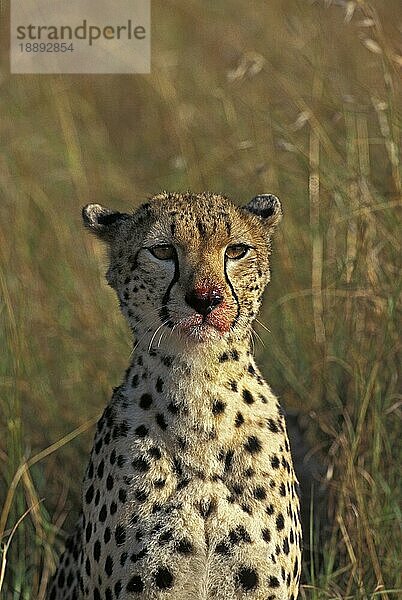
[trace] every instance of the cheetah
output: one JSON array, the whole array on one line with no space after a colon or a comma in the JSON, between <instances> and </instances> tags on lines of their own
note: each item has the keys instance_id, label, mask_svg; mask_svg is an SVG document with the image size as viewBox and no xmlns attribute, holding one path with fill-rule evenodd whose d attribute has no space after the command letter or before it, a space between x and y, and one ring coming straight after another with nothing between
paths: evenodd
<instances>
[{"instance_id":1,"label":"cheetah","mask_svg":"<svg viewBox=\"0 0 402 600\"><path fill-rule=\"evenodd\" d=\"M105 279L114 290L134 336L134 349L122 383L115 391L97 426L94 443L83 482L82 511L74 533L68 541L48 593L48 600L94 599L191 600L297 600L301 567L301 530L298 494L282 408L254 362L252 347L252 329L270 273L269 263L271 234L283 215L280 202L273 194L258 195L242 208L220 194L160 193L131 214L113 211L93 203L83 208L84 225L107 245L110 263Z\"/></svg>"}]
</instances>

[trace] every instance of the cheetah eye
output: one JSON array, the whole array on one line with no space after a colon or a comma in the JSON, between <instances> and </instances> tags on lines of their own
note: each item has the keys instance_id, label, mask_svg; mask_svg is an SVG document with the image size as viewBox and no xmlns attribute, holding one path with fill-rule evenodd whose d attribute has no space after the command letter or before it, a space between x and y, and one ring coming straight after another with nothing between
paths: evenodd
<instances>
[{"instance_id":1,"label":"cheetah eye","mask_svg":"<svg viewBox=\"0 0 402 600\"><path fill-rule=\"evenodd\" d=\"M228 246L226 249L225 255L227 258L237 260L242 258L245 257L248 252L250 248L250 247L244 244L233 244L235 245Z\"/></svg>"},{"instance_id":2,"label":"cheetah eye","mask_svg":"<svg viewBox=\"0 0 402 600\"><path fill-rule=\"evenodd\" d=\"M160 260L172 260L175 256L175 249L173 245L167 244L159 244L161 245L156 245L149 248L148 249L154 257Z\"/></svg>"}]
</instances>

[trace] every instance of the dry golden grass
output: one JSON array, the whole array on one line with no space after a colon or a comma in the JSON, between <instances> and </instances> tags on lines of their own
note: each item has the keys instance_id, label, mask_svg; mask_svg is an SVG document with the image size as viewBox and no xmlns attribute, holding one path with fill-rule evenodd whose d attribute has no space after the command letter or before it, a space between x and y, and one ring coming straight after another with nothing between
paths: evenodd
<instances>
[{"instance_id":1,"label":"dry golden grass","mask_svg":"<svg viewBox=\"0 0 402 600\"><path fill-rule=\"evenodd\" d=\"M80 207L91 200L127 210L158 190L208 189L225 192L241 203L262 190L279 194L286 215L274 245L273 276L261 319L271 330L257 329L266 346L257 344L260 365L286 406L310 414L309 437L326 462L333 527L320 565L313 561L301 599L402 597L401 432L402 398L399 373L401 362L401 121L402 11L399 0L316 2L303 0L234 2L153 1L153 64L150 76L9 76L5 50L1 77L0 226L0 428L0 531L4 538L0 571L1 598L41 599L62 540L62 528L69 529L78 511L80 482L92 436L91 425L119 381L130 352L130 339L112 294L103 283L104 258L102 250L81 228Z\"/></svg>"}]
</instances>

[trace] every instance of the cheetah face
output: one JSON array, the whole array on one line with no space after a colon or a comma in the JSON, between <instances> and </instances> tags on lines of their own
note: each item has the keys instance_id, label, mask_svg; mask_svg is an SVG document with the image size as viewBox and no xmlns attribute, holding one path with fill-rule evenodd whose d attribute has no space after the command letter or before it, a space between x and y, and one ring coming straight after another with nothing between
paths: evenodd
<instances>
[{"instance_id":1,"label":"cheetah face","mask_svg":"<svg viewBox=\"0 0 402 600\"><path fill-rule=\"evenodd\" d=\"M211 194L164 194L155 197L131 215L111 211L98 205L88 205L83 210L84 224L109 245L110 265L107 275L108 282L116 290L122 309L138 339L148 335L150 348L159 344L161 339L212 342L224 337L240 339L248 333L259 308L263 291L269 279L270 235L281 217L281 207L278 199L271 195L259 195L241 209L223 196Z\"/></svg>"}]
</instances>

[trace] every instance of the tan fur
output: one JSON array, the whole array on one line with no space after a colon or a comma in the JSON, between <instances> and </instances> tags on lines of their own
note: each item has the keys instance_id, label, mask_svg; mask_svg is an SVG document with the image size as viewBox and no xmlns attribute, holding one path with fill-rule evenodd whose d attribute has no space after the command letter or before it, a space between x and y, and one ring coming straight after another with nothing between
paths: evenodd
<instances>
[{"instance_id":1,"label":"tan fur","mask_svg":"<svg viewBox=\"0 0 402 600\"><path fill-rule=\"evenodd\" d=\"M225 198L210 194L160 194L134 214L117 216L96 204L84 209L85 225L110 245L110 265L106 279L116 289L123 311L135 335L134 352L121 387L117 388L99 424L83 487L83 511L73 540L68 544L48 596L53 600L133 598L144 600L249 600L297 599L301 560L301 535L299 506L284 419L278 402L258 371L250 350L251 325L257 313L269 274L270 235L281 214L278 207L266 217L238 207ZM194 310L185 301L186 292L201 286L221 290L222 302L208 317L215 326L181 328L183 320L193 318ZM176 262L158 260L146 249L159 244L173 244L177 254ZM253 247L242 260L225 260L226 247L240 243ZM166 303L165 313L160 314L164 298Z\"/></svg>"}]
</instances>

